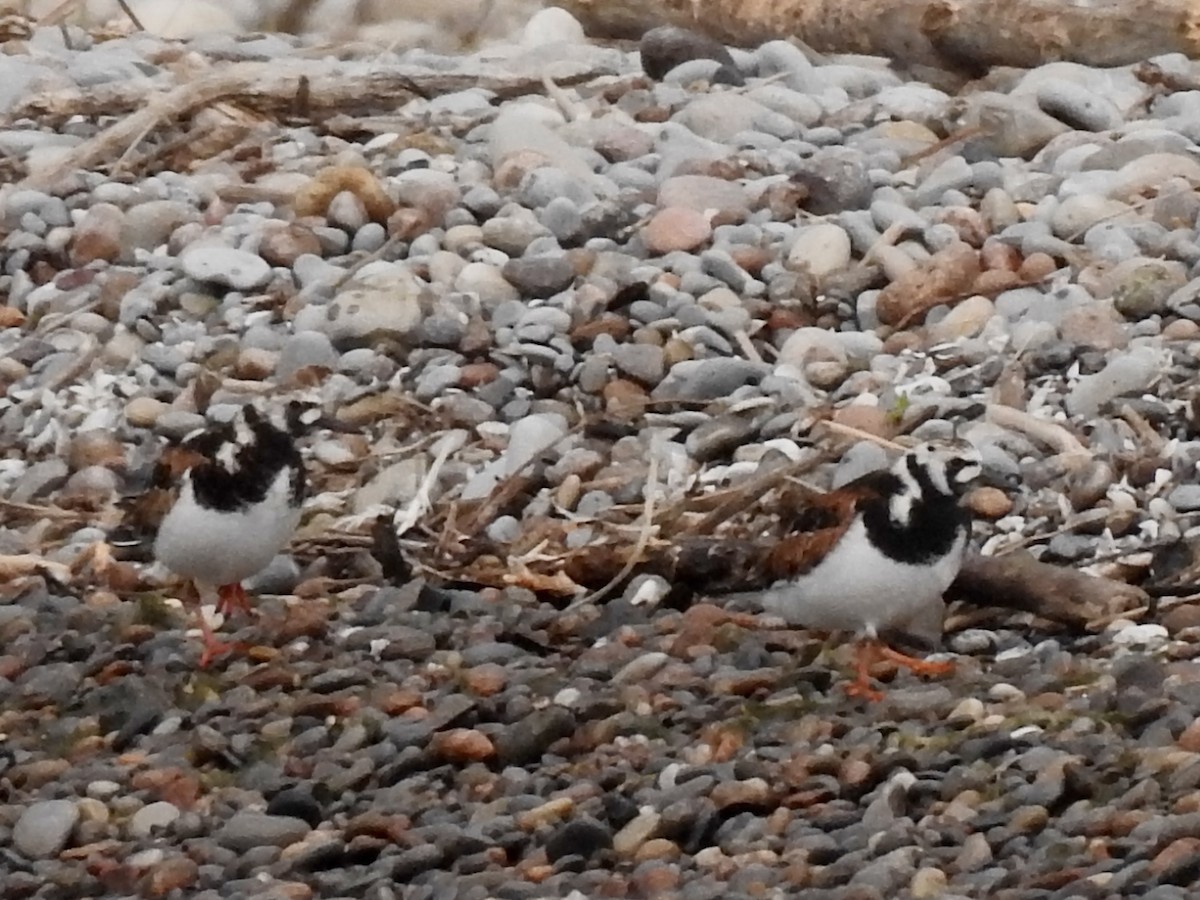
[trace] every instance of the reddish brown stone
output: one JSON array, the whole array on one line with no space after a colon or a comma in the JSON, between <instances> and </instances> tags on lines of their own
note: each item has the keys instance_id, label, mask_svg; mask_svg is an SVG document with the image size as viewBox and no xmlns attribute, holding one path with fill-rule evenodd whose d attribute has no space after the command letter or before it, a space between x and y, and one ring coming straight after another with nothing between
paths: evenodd
<instances>
[{"instance_id":1,"label":"reddish brown stone","mask_svg":"<svg viewBox=\"0 0 1200 900\"><path fill-rule=\"evenodd\" d=\"M712 231L708 218L703 212L685 207L669 207L656 213L641 231L642 240L649 252L656 255L663 255L676 251L689 251L701 247L711 239Z\"/></svg>"},{"instance_id":2,"label":"reddish brown stone","mask_svg":"<svg viewBox=\"0 0 1200 900\"><path fill-rule=\"evenodd\" d=\"M106 203L97 203L90 207L76 228L70 247L69 256L73 266L81 267L98 260L111 262L117 259L121 251L121 229L124 219L124 213L116 206Z\"/></svg>"},{"instance_id":3,"label":"reddish brown stone","mask_svg":"<svg viewBox=\"0 0 1200 900\"><path fill-rule=\"evenodd\" d=\"M493 382L499 375L499 367L490 362L469 363L462 367L459 382L459 386L465 389L473 389Z\"/></svg>"},{"instance_id":4,"label":"reddish brown stone","mask_svg":"<svg viewBox=\"0 0 1200 900\"><path fill-rule=\"evenodd\" d=\"M677 889L681 882L680 868L672 862L654 866L639 866L632 877L632 884L636 896L651 897L665 897Z\"/></svg>"},{"instance_id":5,"label":"reddish brown stone","mask_svg":"<svg viewBox=\"0 0 1200 900\"><path fill-rule=\"evenodd\" d=\"M623 418L636 418L644 412L648 395L645 389L633 382L626 379L614 379L605 385L602 392L606 410L611 415Z\"/></svg>"},{"instance_id":6,"label":"reddish brown stone","mask_svg":"<svg viewBox=\"0 0 1200 900\"><path fill-rule=\"evenodd\" d=\"M451 762L476 762L489 759L495 755L495 748L490 738L475 729L456 728L435 734L430 743L431 749L441 758Z\"/></svg>"},{"instance_id":7,"label":"reddish brown stone","mask_svg":"<svg viewBox=\"0 0 1200 900\"><path fill-rule=\"evenodd\" d=\"M619 342L625 341L633 328L627 318L613 313L605 313L595 318L590 319L573 328L570 334L570 338L573 344L579 346L589 346L600 334L608 334Z\"/></svg>"},{"instance_id":8,"label":"reddish brown stone","mask_svg":"<svg viewBox=\"0 0 1200 900\"><path fill-rule=\"evenodd\" d=\"M1018 271L1021 278L1026 281L1035 281L1043 279L1059 267L1053 258L1046 253L1036 252L1025 258Z\"/></svg>"},{"instance_id":9,"label":"reddish brown stone","mask_svg":"<svg viewBox=\"0 0 1200 900\"><path fill-rule=\"evenodd\" d=\"M145 876L142 882L142 895L146 897L163 897L172 891L186 889L194 884L198 876L198 865L188 857L179 856L165 860Z\"/></svg>"},{"instance_id":10,"label":"reddish brown stone","mask_svg":"<svg viewBox=\"0 0 1200 900\"><path fill-rule=\"evenodd\" d=\"M495 663L486 663L464 670L463 677L464 686L472 693L482 696L490 696L502 690L507 681L507 674L504 667Z\"/></svg>"},{"instance_id":11,"label":"reddish brown stone","mask_svg":"<svg viewBox=\"0 0 1200 900\"><path fill-rule=\"evenodd\" d=\"M1156 875L1160 874L1171 868L1173 868L1186 860L1194 858L1200 853L1200 838L1190 836L1177 839L1169 844L1154 857L1150 864L1150 871Z\"/></svg>"},{"instance_id":12,"label":"reddish brown stone","mask_svg":"<svg viewBox=\"0 0 1200 900\"><path fill-rule=\"evenodd\" d=\"M348 841L361 836L367 836L393 843L400 843L411 826L411 820L406 816L401 814L391 815L373 811L358 815L347 823L343 836Z\"/></svg>"},{"instance_id":13,"label":"reddish brown stone","mask_svg":"<svg viewBox=\"0 0 1200 900\"><path fill-rule=\"evenodd\" d=\"M261 257L273 266L290 268L298 257L305 254L321 256L322 252L319 240L311 228L299 223L286 223L265 229L257 251Z\"/></svg>"}]
</instances>

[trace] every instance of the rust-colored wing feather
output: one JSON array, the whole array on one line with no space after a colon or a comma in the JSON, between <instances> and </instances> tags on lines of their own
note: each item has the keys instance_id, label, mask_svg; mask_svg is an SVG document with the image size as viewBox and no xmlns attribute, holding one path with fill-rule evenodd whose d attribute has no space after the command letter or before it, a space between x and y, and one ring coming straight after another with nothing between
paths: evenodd
<instances>
[{"instance_id":1,"label":"rust-colored wing feather","mask_svg":"<svg viewBox=\"0 0 1200 900\"><path fill-rule=\"evenodd\" d=\"M792 533L780 540L766 555L765 568L772 581L786 580L807 574L824 558L845 533L862 503L879 498L878 488L871 479L861 479L832 492L814 497L795 519Z\"/></svg>"},{"instance_id":2,"label":"rust-colored wing feather","mask_svg":"<svg viewBox=\"0 0 1200 900\"><path fill-rule=\"evenodd\" d=\"M120 503L123 513L121 521L108 536L114 547L120 548L117 558L148 561L154 536L163 520L172 507L177 497L179 480L185 471L205 461L204 455L193 449L180 445L168 445L161 453L152 470L149 484Z\"/></svg>"}]
</instances>

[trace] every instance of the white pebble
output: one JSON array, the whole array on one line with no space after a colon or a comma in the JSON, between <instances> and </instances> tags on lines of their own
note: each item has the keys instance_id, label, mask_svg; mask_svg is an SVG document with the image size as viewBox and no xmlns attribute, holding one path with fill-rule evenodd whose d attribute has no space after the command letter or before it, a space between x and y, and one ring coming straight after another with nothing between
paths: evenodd
<instances>
[{"instance_id":1,"label":"white pebble","mask_svg":"<svg viewBox=\"0 0 1200 900\"><path fill-rule=\"evenodd\" d=\"M1167 642L1169 635L1167 629L1161 625L1154 623L1147 623L1143 624L1130 624L1114 632L1112 636L1113 643L1124 646L1155 646Z\"/></svg>"}]
</instances>

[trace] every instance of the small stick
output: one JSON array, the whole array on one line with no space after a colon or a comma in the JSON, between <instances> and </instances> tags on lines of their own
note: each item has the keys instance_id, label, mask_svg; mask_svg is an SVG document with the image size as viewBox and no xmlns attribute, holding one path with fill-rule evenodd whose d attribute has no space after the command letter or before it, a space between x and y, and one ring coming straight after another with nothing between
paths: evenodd
<instances>
[{"instance_id":1,"label":"small stick","mask_svg":"<svg viewBox=\"0 0 1200 900\"><path fill-rule=\"evenodd\" d=\"M1165 442L1162 437L1144 417L1128 404L1123 404L1118 413L1130 426L1135 432L1140 440L1157 454L1162 454Z\"/></svg>"},{"instance_id":2,"label":"small stick","mask_svg":"<svg viewBox=\"0 0 1200 900\"><path fill-rule=\"evenodd\" d=\"M997 404L988 404L986 412L987 419L1000 426L1018 431L1033 439L1050 447L1063 456L1091 458L1092 454L1073 434L1064 427L1054 422L1036 417L1028 412Z\"/></svg>"},{"instance_id":3,"label":"small stick","mask_svg":"<svg viewBox=\"0 0 1200 900\"><path fill-rule=\"evenodd\" d=\"M402 514L397 514L394 520L397 539L412 528L422 516L432 509L431 491L442 468L451 454L457 452L466 442L467 434L464 430L451 431L441 439L435 456L416 494Z\"/></svg>"},{"instance_id":4,"label":"small stick","mask_svg":"<svg viewBox=\"0 0 1200 900\"><path fill-rule=\"evenodd\" d=\"M127 16L138 31L145 31L145 28L137 16L129 6L126 0L116 0L117 4Z\"/></svg>"},{"instance_id":5,"label":"small stick","mask_svg":"<svg viewBox=\"0 0 1200 900\"><path fill-rule=\"evenodd\" d=\"M654 530L653 520L654 506L658 485L659 451L662 441L662 432L656 430L651 438L650 457L646 483L644 490L644 502L642 514L642 527L633 551L617 574L607 583L600 588L570 603L563 611L569 611L586 604L598 602L606 596L634 570L642 556Z\"/></svg>"},{"instance_id":6,"label":"small stick","mask_svg":"<svg viewBox=\"0 0 1200 900\"><path fill-rule=\"evenodd\" d=\"M872 442L886 449L904 453L908 448L903 445L891 440L860 429L830 420L820 420L818 424L839 435Z\"/></svg>"}]
</instances>

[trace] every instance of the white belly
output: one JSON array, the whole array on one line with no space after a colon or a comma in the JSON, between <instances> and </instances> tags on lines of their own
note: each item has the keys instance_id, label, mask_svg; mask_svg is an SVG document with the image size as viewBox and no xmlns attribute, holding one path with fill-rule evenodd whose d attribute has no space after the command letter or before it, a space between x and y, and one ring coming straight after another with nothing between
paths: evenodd
<instances>
[{"instance_id":1,"label":"white belly","mask_svg":"<svg viewBox=\"0 0 1200 900\"><path fill-rule=\"evenodd\" d=\"M946 556L926 565L912 565L895 561L885 556L866 540L865 527L860 519L854 523L831 553L815 568L797 580L776 582L764 595L764 608L797 625L818 630L846 630L872 635L889 628L903 629L906 624L939 607L943 603L942 596L960 570L965 544L965 535L959 538Z\"/></svg>"},{"instance_id":2,"label":"white belly","mask_svg":"<svg viewBox=\"0 0 1200 900\"><path fill-rule=\"evenodd\" d=\"M154 547L156 558L177 574L210 585L221 585L237 583L263 569L290 539L299 521L300 511L290 505L290 473L284 470L279 473L262 502L236 512L216 511L197 505L190 480L186 478L179 498L162 522Z\"/></svg>"}]
</instances>

